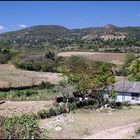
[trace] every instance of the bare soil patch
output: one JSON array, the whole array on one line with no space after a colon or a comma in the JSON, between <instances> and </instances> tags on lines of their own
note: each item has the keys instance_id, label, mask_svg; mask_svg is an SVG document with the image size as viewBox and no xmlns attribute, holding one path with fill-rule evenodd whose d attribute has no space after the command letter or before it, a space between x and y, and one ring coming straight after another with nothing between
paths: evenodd
<instances>
[{"instance_id":1,"label":"bare soil patch","mask_svg":"<svg viewBox=\"0 0 140 140\"><path fill-rule=\"evenodd\" d=\"M6 102L0 105L0 115L3 116L22 115L20 114L27 113L36 113L41 110L44 109L50 108L53 104L53 101L19 101L21 102L17 101L6 101Z\"/></svg>"}]
</instances>

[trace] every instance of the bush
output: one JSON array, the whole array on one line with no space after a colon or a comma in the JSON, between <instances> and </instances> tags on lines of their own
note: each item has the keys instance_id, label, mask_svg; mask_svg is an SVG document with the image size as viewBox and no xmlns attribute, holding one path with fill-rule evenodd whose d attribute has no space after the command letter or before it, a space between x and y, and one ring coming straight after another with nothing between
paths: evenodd
<instances>
[{"instance_id":1,"label":"bush","mask_svg":"<svg viewBox=\"0 0 140 140\"><path fill-rule=\"evenodd\" d=\"M66 106L64 105L57 107L57 111L58 115L63 113L67 113Z\"/></svg>"},{"instance_id":2,"label":"bush","mask_svg":"<svg viewBox=\"0 0 140 140\"><path fill-rule=\"evenodd\" d=\"M69 113L69 112L78 108L85 107L83 106L95 105L95 101L91 99L90 100L86 100L75 102L69 103L65 103L61 105L57 106L55 107L57 108L51 108L48 110L42 110L37 113L37 114L39 117L39 118L43 119L48 118L52 116L56 116L61 114L64 113Z\"/></svg>"},{"instance_id":3,"label":"bush","mask_svg":"<svg viewBox=\"0 0 140 140\"><path fill-rule=\"evenodd\" d=\"M50 108L49 111L50 116L56 116L57 114L56 110L52 108Z\"/></svg>"},{"instance_id":4,"label":"bush","mask_svg":"<svg viewBox=\"0 0 140 140\"><path fill-rule=\"evenodd\" d=\"M49 82L44 82L43 80L38 86L39 89L45 89L43 88L51 89L55 86Z\"/></svg>"},{"instance_id":5,"label":"bush","mask_svg":"<svg viewBox=\"0 0 140 140\"><path fill-rule=\"evenodd\" d=\"M40 117L38 118L45 119L47 116L47 119L50 115L47 114L49 113L45 110L42 110L40 111L36 114Z\"/></svg>"},{"instance_id":6,"label":"bush","mask_svg":"<svg viewBox=\"0 0 140 140\"><path fill-rule=\"evenodd\" d=\"M54 109L55 108L51 108L48 110L42 110L37 113L37 114L39 117L39 118L43 119L53 117L51 116L55 116L60 115L60 114L69 112L69 111L64 104L63 106L59 106Z\"/></svg>"},{"instance_id":7,"label":"bush","mask_svg":"<svg viewBox=\"0 0 140 140\"><path fill-rule=\"evenodd\" d=\"M79 108L83 107L83 102L82 101L78 101L77 103L76 101L76 107Z\"/></svg>"},{"instance_id":8,"label":"bush","mask_svg":"<svg viewBox=\"0 0 140 140\"><path fill-rule=\"evenodd\" d=\"M33 116L31 115L25 114L21 116L17 116L5 118L3 126L4 135L5 139L39 139L41 138L41 134L42 134L41 130L38 125L37 119Z\"/></svg>"},{"instance_id":9,"label":"bush","mask_svg":"<svg viewBox=\"0 0 140 140\"><path fill-rule=\"evenodd\" d=\"M136 134L140 134L140 127L136 130Z\"/></svg>"},{"instance_id":10,"label":"bush","mask_svg":"<svg viewBox=\"0 0 140 140\"><path fill-rule=\"evenodd\" d=\"M130 106L131 105L129 101L125 101L123 104L123 106Z\"/></svg>"},{"instance_id":11,"label":"bush","mask_svg":"<svg viewBox=\"0 0 140 140\"><path fill-rule=\"evenodd\" d=\"M68 105L70 110L75 110L76 108L76 103L74 102L72 103L71 103Z\"/></svg>"},{"instance_id":12,"label":"bush","mask_svg":"<svg viewBox=\"0 0 140 140\"><path fill-rule=\"evenodd\" d=\"M123 105L123 103L119 102L112 102L110 105L112 108L121 109Z\"/></svg>"},{"instance_id":13,"label":"bush","mask_svg":"<svg viewBox=\"0 0 140 140\"><path fill-rule=\"evenodd\" d=\"M95 105L96 101L92 99L88 99L90 100L87 100L87 105Z\"/></svg>"},{"instance_id":14,"label":"bush","mask_svg":"<svg viewBox=\"0 0 140 140\"><path fill-rule=\"evenodd\" d=\"M26 97L28 97L32 95L38 94L39 93L31 90L24 90L22 91L16 91L15 94L19 97L23 96L24 95Z\"/></svg>"},{"instance_id":15,"label":"bush","mask_svg":"<svg viewBox=\"0 0 140 140\"><path fill-rule=\"evenodd\" d=\"M4 132L2 128L2 127L4 123L4 119L6 119L2 116L0 116L0 139L4 139Z\"/></svg>"}]
</instances>

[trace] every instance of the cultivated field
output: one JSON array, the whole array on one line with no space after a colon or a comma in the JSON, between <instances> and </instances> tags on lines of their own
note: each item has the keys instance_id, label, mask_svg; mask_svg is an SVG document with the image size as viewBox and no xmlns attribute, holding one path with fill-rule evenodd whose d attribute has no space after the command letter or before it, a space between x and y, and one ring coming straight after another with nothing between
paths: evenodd
<instances>
[{"instance_id":1,"label":"cultivated field","mask_svg":"<svg viewBox=\"0 0 140 140\"><path fill-rule=\"evenodd\" d=\"M0 105L0 115L3 116L7 116L20 115L24 113L36 113L41 110L44 109L45 109L49 108L53 106L53 101L6 101L5 103Z\"/></svg>"},{"instance_id":2,"label":"cultivated field","mask_svg":"<svg viewBox=\"0 0 140 140\"><path fill-rule=\"evenodd\" d=\"M53 83L58 83L61 78L60 75L62 75L58 73L44 72L39 72L31 71L16 69L13 65L5 64L1 64L0 67L0 88L10 87L14 87L29 86L38 84L42 82L43 81L47 81Z\"/></svg>"},{"instance_id":3,"label":"cultivated field","mask_svg":"<svg viewBox=\"0 0 140 140\"><path fill-rule=\"evenodd\" d=\"M77 55L84 56L90 59L97 61L105 61L112 62L116 64L122 64L124 61L125 57L125 53L108 53L94 52L61 52L57 55L59 56L66 57L70 57L72 55Z\"/></svg>"}]
</instances>

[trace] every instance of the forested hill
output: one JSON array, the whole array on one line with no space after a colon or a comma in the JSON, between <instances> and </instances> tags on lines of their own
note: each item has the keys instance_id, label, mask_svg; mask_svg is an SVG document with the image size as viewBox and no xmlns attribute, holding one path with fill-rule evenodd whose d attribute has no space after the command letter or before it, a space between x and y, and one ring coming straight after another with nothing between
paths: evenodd
<instances>
[{"instance_id":1,"label":"forested hill","mask_svg":"<svg viewBox=\"0 0 140 140\"><path fill-rule=\"evenodd\" d=\"M20 30L9 32L4 33L0 34L0 41L7 41L10 43L11 43L26 47L35 47L42 46L45 44L49 44L54 45L61 48L70 46L72 44L76 44L83 41L94 41L99 40L103 41L114 40L134 39L139 40L140 38L140 27L118 27L114 25L110 24L105 25L107 26L101 27L94 27L79 29L69 29L65 27L58 25L40 25L27 28Z\"/></svg>"}]
</instances>

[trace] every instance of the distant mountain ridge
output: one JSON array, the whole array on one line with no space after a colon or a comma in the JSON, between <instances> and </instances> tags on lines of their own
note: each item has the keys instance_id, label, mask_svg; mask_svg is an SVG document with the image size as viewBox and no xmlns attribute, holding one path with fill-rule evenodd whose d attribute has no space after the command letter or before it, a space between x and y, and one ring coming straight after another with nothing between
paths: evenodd
<instances>
[{"instance_id":1,"label":"distant mountain ridge","mask_svg":"<svg viewBox=\"0 0 140 140\"><path fill-rule=\"evenodd\" d=\"M120 27L110 24L108 24L102 27L93 27L78 29L69 29L65 27L58 25L38 25L30 27L15 31L3 33L0 34L0 40L8 40L21 44L21 43L26 44L28 44L28 42L32 42L36 43L36 42L40 43L45 42L53 42L62 40L65 41L70 40L68 41L75 40L93 40L100 39L104 40L113 39L118 39L133 38L140 39L140 27L130 27L132 26L126 27Z\"/></svg>"}]
</instances>

